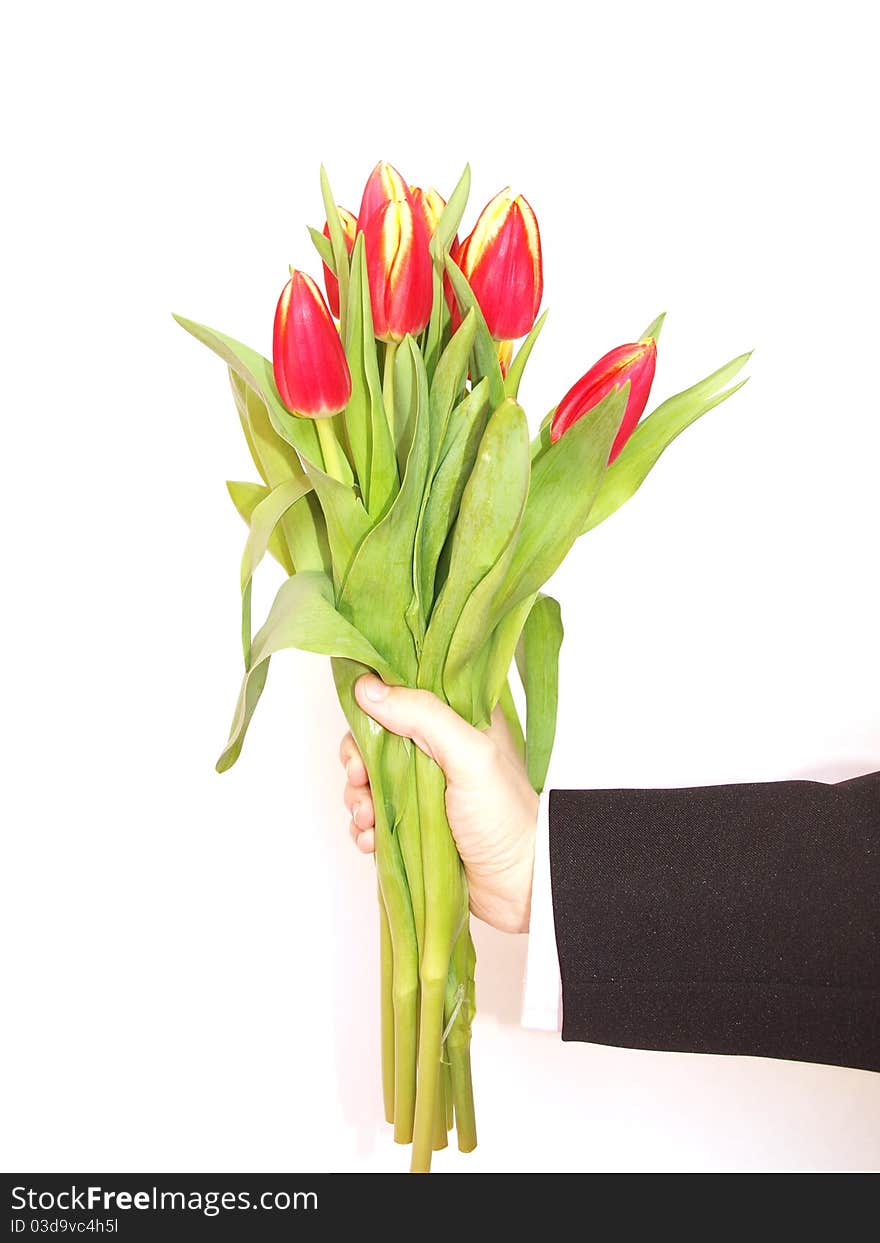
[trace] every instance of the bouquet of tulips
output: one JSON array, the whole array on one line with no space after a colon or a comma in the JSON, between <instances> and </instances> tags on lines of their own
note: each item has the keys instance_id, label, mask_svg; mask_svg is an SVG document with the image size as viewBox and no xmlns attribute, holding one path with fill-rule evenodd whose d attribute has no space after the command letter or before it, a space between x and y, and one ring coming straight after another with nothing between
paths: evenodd
<instances>
[{"instance_id":1,"label":"bouquet of tulips","mask_svg":"<svg viewBox=\"0 0 880 1243\"><path fill-rule=\"evenodd\" d=\"M744 354L643 417L653 382L662 315L639 337L604 354L549 412L532 439L517 397L524 369L542 326L542 260L538 223L527 200L503 190L486 205L463 242L458 239L471 179L466 168L447 204L437 192L410 187L393 167L380 163L368 179L357 216L338 206L322 169L325 226L309 230L322 264L326 301L312 277L293 268L276 307L272 361L226 335L183 318L178 322L225 361L246 441L262 482L227 484L233 501L249 528L241 566L243 681L220 771L236 762L275 653L293 647L329 656L340 701L368 769L373 794L380 921L382 1068L385 1113L399 1143L412 1143L412 1170L425 1171L454 1124L461 1151L474 1149L476 1133L469 1050L475 1006L475 954L469 931L467 884L446 817L444 776L436 764L408 741L384 732L359 710L352 691L358 677L371 670L389 683L430 689L479 729L501 707L537 792L543 787L554 737L562 629L559 604L541 590L578 537L602 522L633 495L664 449L685 427L737 390ZM288 574L257 633L250 622L253 573L269 552ZM525 729L520 723L510 683L515 666L525 696Z\"/></svg>"}]
</instances>

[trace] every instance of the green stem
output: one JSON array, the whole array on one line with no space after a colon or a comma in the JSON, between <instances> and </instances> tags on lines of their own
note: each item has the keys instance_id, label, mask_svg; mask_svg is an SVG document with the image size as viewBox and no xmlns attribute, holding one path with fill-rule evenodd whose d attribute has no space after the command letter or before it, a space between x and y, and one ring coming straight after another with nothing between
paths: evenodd
<instances>
[{"instance_id":1,"label":"green stem","mask_svg":"<svg viewBox=\"0 0 880 1243\"><path fill-rule=\"evenodd\" d=\"M395 359L397 354L399 343L391 341L387 343L385 347L383 378L383 402L391 435L392 442L396 447L397 441L395 423L394 368Z\"/></svg>"},{"instance_id":2,"label":"green stem","mask_svg":"<svg viewBox=\"0 0 880 1243\"><path fill-rule=\"evenodd\" d=\"M435 1110L433 1150L438 1151L447 1147L448 1143L446 1121L447 1112L445 1088L445 1063L441 1062L438 1068L437 1102Z\"/></svg>"},{"instance_id":3,"label":"green stem","mask_svg":"<svg viewBox=\"0 0 880 1243\"><path fill-rule=\"evenodd\" d=\"M386 744L385 753L390 786L395 800L398 817L396 833L405 867L413 913L417 943L421 955L424 943L425 904L419 806L415 772L414 746L394 736L390 736Z\"/></svg>"},{"instance_id":4,"label":"green stem","mask_svg":"<svg viewBox=\"0 0 880 1243\"><path fill-rule=\"evenodd\" d=\"M420 966L421 1002L418 1055L418 1077L411 1170L424 1173L430 1170L440 1078L443 1025L447 983L452 947L462 920L465 896L462 865L451 834L445 812L445 780L439 767L420 750L415 750L415 765L421 832L425 897L425 940Z\"/></svg>"},{"instance_id":5,"label":"green stem","mask_svg":"<svg viewBox=\"0 0 880 1243\"><path fill-rule=\"evenodd\" d=\"M451 1069L448 1058L443 1062L444 1086L444 1090L446 1105L446 1126L447 1132L453 1128L454 1122L454 1103Z\"/></svg>"},{"instance_id":6,"label":"green stem","mask_svg":"<svg viewBox=\"0 0 880 1243\"><path fill-rule=\"evenodd\" d=\"M451 1070L459 1151L470 1152L476 1147L477 1139L470 1056L471 1026L475 1010L474 975L476 956L468 924L466 922L454 946L450 971L450 985L447 990L447 1024L452 1023L447 1042L447 1055Z\"/></svg>"},{"instance_id":7,"label":"green stem","mask_svg":"<svg viewBox=\"0 0 880 1243\"><path fill-rule=\"evenodd\" d=\"M393 979L393 949L388 918L382 893L379 888L380 934L381 1021L381 1056L383 1099L386 1121L391 1125L394 1121L395 1073L395 1049Z\"/></svg>"},{"instance_id":8,"label":"green stem","mask_svg":"<svg viewBox=\"0 0 880 1243\"><path fill-rule=\"evenodd\" d=\"M324 469L326 474L343 483L351 483L353 478L348 463L345 458L335 433L332 418L316 418L315 422L324 461Z\"/></svg>"},{"instance_id":9,"label":"green stem","mask_svg":"<svg viewBox=\"0 0 880 1243\"><path fill-rule=\"evenodd\" d=\"M394 1134L397 1142L411 1142L415 1109L419 996L419 955L406 875L398 844L389 821L383 778L382 750L387 734L371 729L372 724L359 708L353 696L354 683L366 669L352 660L333 658L332 665L337 693L369 773L375 813L375 859L381 895L387 917L392 950L392 997L394 1040Z\"/></svg>"}]
</instances>

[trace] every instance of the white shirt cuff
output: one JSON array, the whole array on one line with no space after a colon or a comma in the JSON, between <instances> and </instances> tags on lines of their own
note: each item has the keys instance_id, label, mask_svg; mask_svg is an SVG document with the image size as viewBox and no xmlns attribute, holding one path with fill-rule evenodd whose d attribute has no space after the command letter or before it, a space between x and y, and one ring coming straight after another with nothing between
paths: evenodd
<instances>
[{"instance_id":1,"label":"white shirt cuff","mask_svg":"<svg viewBox=\"0 0 880 1243\"><path fill-rule=\"evenodd\" d=\"M553 916L549 842L549 790L540 795L535 847L535 853L525 982L521 1018L521 1025L527 1028L555 1032L562 1031L562 992Z\"/></svg>"}]
</instances>

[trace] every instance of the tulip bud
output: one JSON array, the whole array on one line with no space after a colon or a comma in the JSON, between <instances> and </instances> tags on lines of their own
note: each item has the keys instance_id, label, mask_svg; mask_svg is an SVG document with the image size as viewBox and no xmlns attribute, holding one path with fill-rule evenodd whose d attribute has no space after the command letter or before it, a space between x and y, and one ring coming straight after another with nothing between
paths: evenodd
<instances>
[{"instance_id":1,"label":"tulip bud","mask_svg":"<svg viewBox=\"0 0 880 1243\"><path fill-rule=\"evenodd\" d=\"M429 237L433 237L442 214L446 206L446 202L435 188L431 188L426 191L418 187L412 187L411 192L414 205L417 211L420 211L425 222Z\"/></svg>"},{"instance_id":2,"label":"tulip bud","mask_svg":"<svg viewBox=\"0 0 880 1243\"><path fill-rule=\"evenodd\" d=\"M409 187L399 172L390 164L378 162L369 177L364 190L358 216L358 227L363 230L372 216L388 202L412 202L412 195Z\"/></svg>"},{"instance_id":3,"label":"tulip bud","mask_svg":"<svg viewBox=\"0 0 880 1243\"><path fill-rule=\"evenodd\" d=\"M654 338L617 347L597 361L562 399L552 420L550 438L555 443L570 426L591 410L609 393L629 380L630 386L626 409L609 457L609 464L616 458L637 424L646 406L655 372L657 347Z\"/></svg>"},{"instance_id":4,"label":"tulip bud","mask_svg":"<svg viewBox=\"0 0 880 1243\"><path fill-rule=\"evenodd\" d=\"M294 270L280 297L275 315L273 339L273 368L276 385L284 405L292 412L306 417L321 418L333 416L347 405L351 392L351 377L340 337L317 285L307 274Z\"/></svg>"},{"instance_id":5,"label":"tulip bud","mask_svg":"<svg viewBox=\"0 0 880 1243\"><path fill-rule=\"evenodd\" d=\"M523 196L512 198L506 189L498 194L483 210L472 232L462 245L457 262L469 283L482 311L491 335L497 340L517 339L528 333L534 324L543 295L542 257L539 231L535 215Z\"/></svg>"},{"instance_id":6,"label":"tulip bud","mask_svg":"<svg viewBox=\"0 0 880 1243\"><path fill-rule=\"evenodd\" d=\"M359 220L359 226L363 232L375 337L385 341L400 341L408 334L416 335L424 329L430 317L433 297L433 271L426 225L421 214L414 211L411 200L385 202L366 222Z\"/></svg>"},{"instance_id":7,"label":"tulip bud","mask_svg":"<svg viewBox=\"0 0 880 1243\"><path fill-rule=\"evenodd\" d=\"M324 262L323 272L328 304L334 317L339 318L340 313L339 290L338 279ZM352 253L357 227L357 220L350 212L340 206L338 210L346 247L348 254ZM326 238L330 238L329 223L325 223L323 234Z\"/></svg>"},{"instance_id":8,"label":"tulip bud","mask_svg":"<svg viewBox=\"0 0 880 1243\"><path fill-rule=\"evenodd\" d=\"M513 354L513 342L509 340L505 341L501 341L497 343L497 353L502 377L505 379L508 373Z\"/></svg>"}]
</instances>

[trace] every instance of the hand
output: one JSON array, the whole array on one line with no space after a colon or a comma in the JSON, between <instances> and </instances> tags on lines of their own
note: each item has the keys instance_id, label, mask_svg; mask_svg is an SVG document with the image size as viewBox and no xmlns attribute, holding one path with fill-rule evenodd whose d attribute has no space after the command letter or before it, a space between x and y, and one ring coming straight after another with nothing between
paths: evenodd
<instances>
[{"instance_id":1,"label":"hand","mask_svg":"<svg viewBox=\"0 0 880 1243\"><path fill-rule=\"evenodd\" d=\"M491 726L484 733L475 729L429 691L387 686L370 674L359 679L354 692L361 709L389 731L410 739L439 764L446 777L446 814L467 875L472 913L506 933L528 931L538 803L538 797L530 784L524 766L500 709L496 709ZM359 849L368 854L374 850L374 813L367 772L351 733L345 735L339 753L348 778L343 797L352 817L349 831Z\"/></svg>"}]
</instances>

